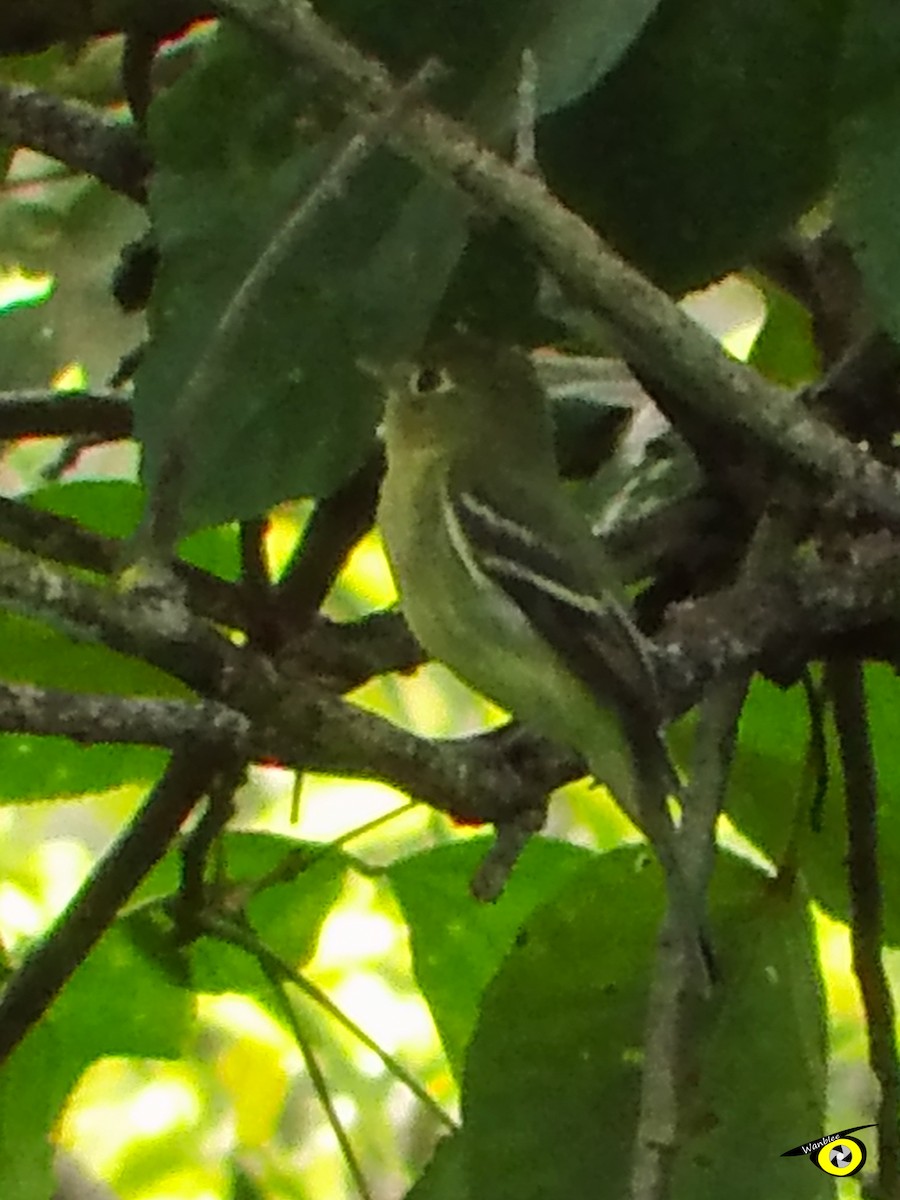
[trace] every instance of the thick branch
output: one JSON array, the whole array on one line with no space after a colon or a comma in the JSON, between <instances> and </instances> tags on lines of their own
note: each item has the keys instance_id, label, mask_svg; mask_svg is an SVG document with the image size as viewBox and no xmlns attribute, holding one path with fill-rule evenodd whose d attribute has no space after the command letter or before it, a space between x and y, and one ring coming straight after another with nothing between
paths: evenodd
<instances>
[{"instance_id":1,"label":"thick branch","mask_svg":"<svg viewBox=\"0 0 900 1200\"><path fill-rule=\"evenodd\" d=\"M131 405L119 394L112 392L66 392L21 390L0 393L0 438L9 439L44 436L61 437L84 434L99 435L110 441L130 438L132 434L133 416Z\"/></svg>"},{"instance_id":2,"label":"thick branch","mask_svg":"<svg viewBox=\"0 0 900 1200\"><path fill-rule=\"evenodd\" d=\"M94 641L154 664L210 698L217 698L225 689L224 680L229 673L247 679L251 670L251 659L225 638L190 613L180 595L169 595L143 587L126 592L100 587L74 577L51 564L7 546L0 546L0 605L47 621L82 641ZM256 662L257 673L264 674L263 663Z\"/></svg>"},{"instance_id":3,"label":"thick branch","mask_svg":"<svg viewBox=\"0 0 900 1200\"><path fill-rule=\"evenodd\" d=\"M523 809L534 808L543 792L580 773L572 755L562 758L569 766L560 771L560 758L550 755L547 762L521 778L514 765L518 746L507 756L488 738L473 747L464 743L428 743L344 701L308 677L281 677L270 660L248 647L240 648L191 615L176 596L157 595L144 589L124 594L74 578L58 568L12 549L0 547L0 605L49 621L80 640L95 641L158 666L213 701L219 701L245 714L254 724L247 755L264 760L276 760L290 767L387 780L445 811L471 820L504 820Z\"/></svg>"},{"instance_id":4,"label":"thick branch","mask_svg":"<svg viewBox=\"0 0 900 1200\"><path fill-rule=\"evenodd\" d=\"M309 672L312 659L293 659L291 673L246 646L241 649L171 601L153 606L142 593L124 595L68 576L64 571L12 550L0 548L0 604L64 625L74 636L99 641L161 667L211 700L222 702L251 719L248 756L304 769L384 780L441 809L467 819L505 821L538 805L542 795L585 771L576 757L520 731L454 742L430 742L416 737L336 696ZM794 651L800 661L828 649L836 636L870 638L870 650L900 660L900 639L893 621L900 602L900 544L884 534L858 540L853 557L837 562L804 561L769 578L758 577L712 597L678 606L660 640L660 674L667 710L673 715L692 705L711 681L736 670L751 670L770 659L782 666ZM385 653L384 670L394 666Z\"/></svg>"},{"instance_id":5,"label":"thick branch","mask_svg":"<svg viewBox=\"0 0 900 1200\"><path fill-rule=\"evenodd\" d=\"M862 537L839 559L800 557L789 567L766 575L762 573L708 597L678 604L670 615L657 642L660 653L658 668L667 711L673 715L687 710L711 682L725 675L747 669L763 669L786 682L793 682L808 659L822 656L839 638L842 646L854 645L862 655L900 662L900 627L896 623L900 592L900 542L884 532Z\"/></svg>"},{"instance_id":6,"label":"thick branch","mask_svg":"<svg viewBox=\"0 0 900 1200\"><path fill-rule=\"evenodd\" d=\"M19 550L44 557L67 566L77 567L103 575L114 575L121 567L125 557L123 541L88 530L74 520L32 508L22 502L0 497L0 540ZM189 606L195 613L232 628L241 628L244 616L243 602L237 585L180 560L175 566L176 575L186 594Z\"/></svg>"},{"instance_id":7,"label":"thick branch","mask_svg":"<svg viewBox=\"0 0 900 1200\"><path fill-rule=\"evenodd\" d=\"M188 737L225 744L247 736L248 722L232 709L213 702L192 702L69 692L23 684L0 683L0 732L59 736L86 743L126 743L145 744L174 749Z\"/></svg>"},{"instance_id":8,"label":"thick branch","mask_svg":"<svg viewBox=\"0 0 900 1200\"><path fill-rule=\"evenodd\" d=\"M79 101L67 100L33 87L0 83L0 137L14 145L23 146L57 159L75 172L90 174L115 191L120 192L142 204L146 198L146 182L151 162L133 127L123 124L101 110Z\"/></svg>"}]
</instances>

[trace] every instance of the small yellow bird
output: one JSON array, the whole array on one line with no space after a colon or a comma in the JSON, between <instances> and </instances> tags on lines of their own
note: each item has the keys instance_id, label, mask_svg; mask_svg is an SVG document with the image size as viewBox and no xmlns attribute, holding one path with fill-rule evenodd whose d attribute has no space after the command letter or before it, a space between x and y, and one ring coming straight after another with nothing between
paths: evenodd
<instances>
[{"instance_id":1,"label":"small yellow bird","mask_svg":"<svg viewBox=\"0 0 900 1200\"><path fill-rule=\"evenodd\" d=\"M677 791L677 779L662 738L659 700L648 643L632 623L614 572L558 474L549 411L527 354L456 332L437 344L420 365L399 367L386 378L385 442L388 466L381 493L379 521L407 621L425 650L486 696L533 728L581 753L595 778L608 788L653 845L666 874L670 893L683 888L667 797Z\"/></svg>"}]
</instances>

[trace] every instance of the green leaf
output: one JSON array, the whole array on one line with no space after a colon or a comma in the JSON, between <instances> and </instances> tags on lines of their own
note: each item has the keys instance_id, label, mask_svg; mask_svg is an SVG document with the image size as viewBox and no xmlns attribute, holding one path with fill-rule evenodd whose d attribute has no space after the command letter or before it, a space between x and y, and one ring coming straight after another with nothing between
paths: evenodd
<instances>
[{"instance_id":1,"label":"green leaf","mask_svg":"<svg viewBox=\"0 0 900 1200\"><path fill-rule=\"evenodd\" d=\"M122 480L81 480L50 484L30 492L27 497L28 506L38 510L73 519L88 529L108 537L126 538L132 535L138 527L143 507L143 490L137 484Z\"/></svg>"},{"instance_id":2,"label":"green leaf","mask_svg":"<svg viewBox=\"0 0 900 1200\"><path fill-rule=\"evenodd\" d=\"M221 30L195 67L153 104L151 133L159 163L150 199L162 260L150 310L152 340L136 376L135 407L138 432L145 446L145 475L153 488L173 442L183 457L183 492L178 498L185 528L256 515L288 496L327 494L358 466L369 447L380 408L380 391L360 362L417 345L463 243L462 200L430 182L420 183L416 170L378 150L323 208L308 229L287 240L253 304L242 307L240 287L298 202L314 187L342 140L343 133L320 135L304 144L297 131L300 100L289 65L271 51L233 30ZM208 381L185 406L184 390L197 371L209 369ZM228 327L235 306L244 314Z\"/></svg>"},{"instance_id":3,"label":"green leaf","mask_svg":"<svg viewBox=\"0 0 900 1200\"><path fill-rule=\"evenodd\" d=\"M896 339L900 335L900 222L896 202L897 189L900 184L900 150L896 137L900 115L900 88L895 88L847 119L841 126L837 205L837 217L842 231L852 249L866 285L867 295L881 321Z\"/></svg>"},{"instance_id":4,"label":"green leaf","mask_svg":"<svg viewBox=\"0 0 900 1200\"><path fill-rule=\"evenodd\" d=\"M321 927L340 894L350 860L344 854L315 843L306 843L284 836L259 832L226 833L218 842L226 904L239 903L244 909L251 933L271 951L297 970L314 954ZM214 993L230 991L252 994L268 1005L271 1001L271 986L250 953L212 937L201 937L187 949L185 973L195 990ZM175 896L178 890L181 876L181 854L171 851L157 866L133 896L133 906ZM163 942L153 943L153 931L144 925L134 930L146 952L174 978L180 973ZM255 894L254 883L285 867L285 881L272 884Z\"/></svg>"},{"instance_id":5,"label":"green leaf","mask_svg":"<svg viewBox=\"0 0 900 1200\"><path fill-rule=\"evenodd\" d=\"M66 635L36 620L8 612L0 612L0 677L9 682L26 682L45 687L56 687L86 693L102 690L105 694L174 697L186 697L191 694L186 687L167 674L139 660L111 650L101 645L72 641Z\"/></svg>"},{"instance_id":6,"label":"green leaf","mask_svg":"<svg viewBox=\"0 0 900 1200\"><path fill-rule=\"evenodd\" d=\"M809 718L805 697L799 685L786 691L760 678L755 678L742 711L740 735L730 773L726 809L728 815L742 833L765 853L777 868L784 863L803 804L809 804L809 783L805 775L805 763L810 739Z\"/></svg>"},{"instance_id":7,"label":"green leaf","mask_svg":"<svg viewBox=\"0 0 900 1200\"><path fill-rule=\"evenodd\" d=\"M193 1016L193 1001L153 964L140 954L126 928L117 922L78 969L52 1009L50 1021L58 1035L89 1060L105 1055L129 1055L160 1058L177 1057L183 1049Z\"/></svg>"},{"instance_id":8,"label":"green leaf","mask_svg":"<svg viewBox=\"0 0 900 1200\"><path fill-rule=\"evenodd\" d=\"M0 612L0 676L6 683L21 683L88 694L99 690L108 695L186 698L191 693L175 679L140 660L117 653L103 646L72 641L65 632L11 612ZM157 777L164 752L152 748L109 744L81 745L60 737L0 734L0 802L15 802L100 791L128 783L143 784Z\"/></svg>"},{"instance_id":9,"label":"green leaf","mask_svg":"<svg viewBox=\"0 0 900 1200\"><path fill-rule=\"evenodd\" d=\"M798 686L786 692L757 680L741 717L741 736L729 785L728 814L743 834L763 850L777 867L788 861L802 869L804 881L815 900L840 921L849 922L850 906L847 879L847 831L840 756L831 715L826 713L825 733L829 766L828 785L821 807L819 829L812 828L812 780L804 778L803 767L809 736L809 717L803 692ZM865 667L867 710L878 781L878 867L881 879L885 941L893 945L900 945L900 757L897 753L896 713L900 700L900 683L892 669L875 664Z\"/></svg>"},{"instance_id":10,"label":"green leaf","mask_svg":"<svg viewBox=\"0 0 900 1200\"><path fill-rule=\"evenodd\" d=\"M487 8L481 0L440 0L425 6L414 0L396 0L390 5L373 4L368 0L328 0L320 6L324 17L340 25L349 37L373 48L401 77L409 74L433 54L450 68L445 79L438 81L433 90L437 103L462 116L473 102L487 128L507 127L521 67L521 54L527 47L536 59L537 104L542 114L571 103L609 71L630 45L661 0L526 0L496 0Z\"/></svg>"},{"instance_id":11,"label":"green leaf","mask_svg":"<svg viewBox=\"0 0 900 1200\"><path fill-rule=\"evenodd\" d=\"M158 778L165 762L166 752L155 748L107 744L81 745L61 737L30 735L0 734L0 804L12 804L97 793L126 785L145 786Z\"/></svg>"},{"instance_id":12,"label":"green leaf","mask_svg":"<svg viewBox=\"0 0 900 1200\"><path fill-rule=\"evenodd\" d=\"M5 1147L15 1147L15 1153L0 1155L0 1192L6 1200L30 1200L51 1194L49 1137L63 1103L85 1068L95 1059L109 1054L146 1057L176 1057L183 1049L193 1016L193 1000L136 950L125 930L114 926L75 973L46 1016L23 1041L0 1073L0 1127Z\"/></svg>"},{"instance_id":13,"label":"green leaf","mask_svg":"<svg viewBox=\"0 0 900 1200\"><path fill-rule=\"evenodd\" d=\"M852 0L848 5L842 40L842 51L836 78L836 97L838 110L845 115L850 115L873 104L879 104L897 90L900 64L900 11L892 0Z\"/></svg>"},{"instance_id":14,"label":"green leaf","mask_svg":"<svg viewBox=\"0 0 900 1200\"><path fill-rule=\"evenodd\" d=\"M627 1195L638 1106L646 1002L663 899L658 872L638 871L639 851L612 852L579 873L559 895L535 913L485 995L481 1018L468 1052L463 1099L470 1191L498 1199L596 1195L599 1180L605 1196ZM764 876L738 860L725 860L717 874L711 924L721 978L698 1023L699 1060L693 1073L684 1131L678 1151L672 1200L699 1200L726 1195L753 1200L763 1193L820 1199L831 1194L810 1171L779 1157L782 1150L823 1127L825 1038L810 923L803 897L780 894Z\"/></svg>"},{"instance_id":15,"label":"green leaf","mask_svg":"<svg viewBox=\"0 0 900 1200\"><path fill-rule=\"evenodd\" d=\"M109 537L128 538L138 529L145 502L145 490L137 484L122 480L80 480L50 485L29 493L26 501L32 507L76 520L89 529ZM184 540L178 550L181 559L230 581L238 580L241 571L238 531L233 525L201 530Z\"/></svg>"},{"instance_id":16,"label":"green leaf","mask_svg":"<svg viewBox=\"0 0 900 1200\"><path fill-rule=\"evenodd\" d=\"M815 344L811 319L807 310L792 297L767 281L756 279L756 284L764 289L767 307L765 321L755 341L748 362L758 371L772 381L787 387L796 387L816 377L821 369L818 352Z\"/></svg>"},{"instance_id":17,"label":"green leaf","mask_svg":"<svg viewBox=\"0 0 900 1200\"><path fill-rule=\"evenodd\" d=\"M900 331L900 255L897 250L898 218L894 199L900 174L900 155L895 136L900 115L900 12L890 0L853 0L848 9L842 58L836 84L837 109L845 117L836 130L838 173L835 205L837 222L854 255L866 286L868 298L884 325L896 337Z\"/></svg>"},{"instance_id":18,"label":"green leaf","mask_svg":"<svg viewBox=\"0 0 900 1200\"><path fill-rule=\"evenodd\" d=\"M609 238L622 253L667 289L677 293L702 285L747 261L810 205L825 186L831 167L830 132L832 86L845 0L755 0L750 18L745 0L721 0L713 5L689 0L663 0L621 62L584 99L541 122L538 156L551 187Z\"/></svg>"},{"instance_id":19,"label":"green leaf","mask_svg":"<svg viewBox=\"0 0 900 1200\"><path fill-rule=\"evenodd\" d=\"M433 1156L420 1177L406 1195L406 1200L465 1200L468 1195L465 1150L465 1136L463 1130L439 1140Z\"/></svg>"},{"instance_id":20,"label":"green leaf","mask_svg":"<svg viewBox=\"0 0 900 1200\"><path fill-rule=\"evenodd\" d=\"M158 162L150 203L163 261L149 310L153 338L136 376L135 407L146 478L154 489L173 446L178 446L180 495L175 498L184 529L259 514L286 497L327 495L359 465L368 449L380 407L380 391L361 364L417 350L467 240L465 201L382 150L376 152L321 209L309 227L281 245L250 305L241 289L301 197L315 186L344 136L321 131L314 108L293 82L293 74L280 57L233 30L220 30L196 67L154 103L150 127ZM456 7L430 8L424 24L413 5L407 22L394 5L386 28L372 9L336 5L336 14L358 19L363 32L404 59L415 42L419 63L427 51L453 63L455 44L466 49L447 89L475 106L475 126L485 132L509 129L522 48L532 46L539 60L539 98L544 111L567 102L609 67L642 25L655 0L562 5L535 0L510 33L479 5L477 22L466 25ZM304 111L314 134L298 138L296 112ZM475 60L490 63L489 71L472 72Z\"/></svg>"},{"instance_id":21,"label":"green leaf","mask_svg":"<svg viewBox=\"0 0 900 1200\"><path fill-rule=\"evenodd\" d=\"M416 980L429 1005L452 1069L460 1076L465 1050L475 1024L483 991L513 945L520 927L535 907L557 892L592 855L584 849L547 839L533 839L519 861L498 901L491 905L480 904L471 897L469 884L486 851L487 843L480 839L439 847L396 862L386 871L409 928Z\"/></svg>"},{"instance_id":22,"label":"green leaf","mask_svg":"<svg viewBox=\"0 0 900 1200\"><path fill-rule=\"evenodd\" d=\"M535 0L531 6L531 20L523 23L521 45L532 49L537 63L536 80L540 115L547 114L572 103L602 79L619 60L640 32L649 17L659 5L660 0L547 0Z\"/></svg>"}]
</instances>

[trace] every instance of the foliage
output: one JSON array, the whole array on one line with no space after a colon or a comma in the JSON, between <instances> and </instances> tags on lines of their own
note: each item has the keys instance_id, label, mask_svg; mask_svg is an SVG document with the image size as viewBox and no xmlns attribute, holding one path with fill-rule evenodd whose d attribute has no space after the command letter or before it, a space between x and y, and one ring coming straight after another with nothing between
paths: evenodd
<instances>
[{"instance_id":1,"label":"foliage","mask_svg":"<svg viewBox=\"0 0 900 1200\"><path fill-rule=\"evenodd\" d=\"M530 3L320 0L314 14L284 0L170 1L58 6L23 0L0 17L0 828L0 1136L0 1195L10 1200L73 1195L55 1147L67 1146L122 1197L364 1195L539 1197L587 1193L642 1200L732 1195L893 1196L900 1173L891 953L900 940L897 709L899 274L897 225L898 15L886 0L534 0ZM422 655L402 623L373 524L379 476L380 371L417 355L429 331L457 324L532 350L557 422L561 466L630 588L637 617L656 644L672 744L687 783L682 843L703 878L702 805L719 832L706 905L715 971L708 993L669 971L662 875L611 799L588 786L571 754L511 725ZM871 1122L865 1172L843 1180L782 1156L790 1147ZM488 905L471 895L552 791L547 830L501 866L502 896ZM746 369L684 316L709 303L733 353L745 328Z\"/></svg>"}]
</instances>

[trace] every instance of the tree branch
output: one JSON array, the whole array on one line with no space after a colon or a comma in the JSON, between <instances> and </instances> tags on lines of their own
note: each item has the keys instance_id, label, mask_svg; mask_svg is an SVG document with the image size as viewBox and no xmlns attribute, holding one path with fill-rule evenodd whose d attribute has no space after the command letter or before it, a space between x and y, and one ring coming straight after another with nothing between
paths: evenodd
<instances>
[{"instance_id":1,"label":"tree branch","mask_svg":"<svg viewBox=\"0 0 900 1200\"><path fill-rule=\"evenodd\" d=\"M145 203L147 178L151 165L147 152L132 126L123 124L105 112L80 101L67 100L33 87L0 83L0 137L16 145L27 147L58 160L75 172L88 174L139 203Z\"/></svg>"},{"instance_id":2,"label":"tree branch","mask_svg":"<svg viewBox=\"0 0 900 1200\"><path fill-rule=\"evenodd\" d=\"M278 587L278 604L285 628L294 636L304 631L313 620L352 548L374 523L380 484L384 468L383 457L379 455L364 465L333 494L318 503L306 527L303 538Z\"/></svg>"},{"instance_id":3,"label":"tree branch","mask_svg":"<svg viewBox=\"0 0 900 1200\"><path fill-rule=\"evenodd\" d=\"M207 789L220 764L233 753L233 742L224 747L193 742L176 753L140 811L103 857L47 934L12 978L0 998L0 1067L49 1007L61 989L106 930L132 892L166 852L184 820Z\"/></svg>"},{"instance_id":4,"label":"tree branch","mask_svg":"<svg viewBox=\"0 0 900 1200\"><path fill-rule=\"evenodd\" d=\"M35 53L57 43L79 44L93 37L135 29L155 32L158 37L175 34L193 20L212 15L213 5L199 0L79 0L77 4L61 3L57 0L18 0L0 7L0 54Z\"/></svg>"},{"instance_id":5,"label":"tree branch","mask_svg":"<svg viewBox=\"0 0 900 1200\"><path fill-rule=\"evenodd\" d=\"M71 519L30 507L21 501L0 497L0 541L28 554L38 555L58 563L108 576L114 575L121 567L125 557L125 543L122 539L107 537L88 529ZM198 615L232 628L241 628L245 614L238 586L186 562L178 561L174 568L178 581L184 588L189 606Z\"/></svg>"},{"instance_id":6,"label":"tree branch","mask_svg":"<svg viewBox=\"0 0 900 1200\"><path fill-rule=\"evenodd\" d=\"M224 743L247 737L248 721L234 710L211 701L194 702L76 693L24 684L0 683L0 732L60 736L88 744L144 744L174 749L188 737Z\"/></svg>"},{"instance_id":7,"label":"tree branch","mask_svg":"<svg viewBox=\"0 0 900 1200\"><path fill-rule=\"evenodd\" d=\"M847 506L875 511L893 526L900 522L900 478L805 410L792 395L767 383L758 373L729 357L714 339L663 293L617 255L583 220L567 209L538 181L477 142L465 127L420 102L400 110L386 137L393 148L428 171L449 179L491 213L508 220L566 287L608 325L627 361L652 378L663 378L686 410L709 423L736 433L759 454L793 472L799 471L833 490ZM335 34L308 4L287 0L223 0L223 8L274 42L287 54L309 66L346 108L382 110L395 104L399 89L387 69Z\"/></svg>"},{"instance_id":8,"label":"tree branch","mask_svg":"<svg viewBox=\"0 0 900 1200\"><path fill-rule=\"evenodd\" d=\"M133 431L133 413L130 403L118 393L108 392L18 390L0 393L0 438L9 439L44 436L59 437L85 434L98 435L109 441L131 438Z\"/></svg>"},{"instance_id":9,"label":"tree branch","mask_svg":"<svg viewBox=\"0 0 900 1200\"><path fill-rule=\"evenodd\" d=\"M870 1066L881 1090L878 1114L879 1159L877 1195L880 1200L894 1198L900 1171L900 1135L896 1119L900 1102L900 1070L894 1033L895 1014L891 989L882 960L883 938L883 901L878 863L877 778L868 725L868 718L861 663L834 659L828 666L828 677L839 740L844 775L848 837L848 868L851 908L851 936L853 963L866 1015Z\"/></svg>"},{"instance_id":10,"label":"tree branch","mask_svg":"<svg viewBox=\"0 0 900 1200\"><path fill-rule=\"evenodd\" d=\"M154 607L140 594L123 594L69 576L64 570L0 546L0 604L64 626L71 634L144 659L187 683L207 699L224 703L249 717L253 726L249 755L293 767L388 781L435 807L465 819L503 822L539 806L546 792L585 772L577 757L521 732L450 742L431 742L414 736L340 698L321 682L346 653L345 634L369 650L368 668L392 669L410 664L390 659L403 645L417 662L421 656L400 622L387 621L391 631L404 634L396 644L389 631L382 663L372 662L365 621L361 630L323 626L310 634L291 659L276 663L246 647L239 647L176 605ZM900 598L900 546L886 534L859 539L852 557L836 562L805 560L769 578L754 577L714 596L680 605L671 616L659 644L659 673L667 710L672 715L691 706L711 681L733 671L752 669L770 660L781 667L795 650L801 661L834 645L834 637L869 639L871 649L900 661L900 633L894 621ZM336 644L322 653L329 636Z\"/></svg>"}]
</instances>

